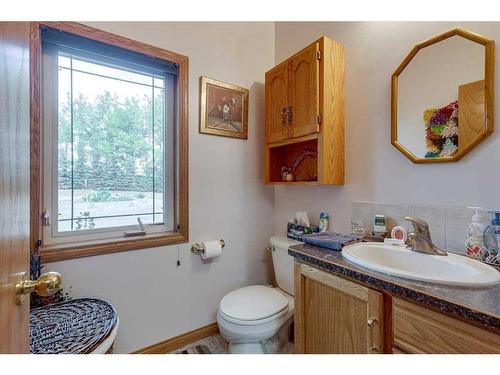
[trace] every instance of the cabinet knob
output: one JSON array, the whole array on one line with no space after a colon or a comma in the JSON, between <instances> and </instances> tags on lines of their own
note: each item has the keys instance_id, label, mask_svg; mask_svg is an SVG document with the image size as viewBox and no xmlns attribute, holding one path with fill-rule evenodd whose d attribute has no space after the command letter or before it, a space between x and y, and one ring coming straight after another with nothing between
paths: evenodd
<instances>
[{"instance_id":1,"label":"cabinet knob","mask_svg":"<svg viewBox=\"0 0 500 375\"><path fill-rule=\"evenodd\" d=\"M377 321L377 319L375 318L371 318L369 319L368 319L367 323L369 327L374 327L374 326Z\"/></svg>"},{"instance_id":2,"label":"cabinet knob","mask_svg":"<svg viewBox=\"0 0 500 375\"><path fill-rule=\"evenodd\" d=\"M375 326L376 322L377 324L378 322L377 318L369 318L367 322L368 328L369 326L368 339L368 349L369 353L375 353L373 352L379 353L380 351L378 347L373 343L373 330Z\"/></svg>"}]
</instances>

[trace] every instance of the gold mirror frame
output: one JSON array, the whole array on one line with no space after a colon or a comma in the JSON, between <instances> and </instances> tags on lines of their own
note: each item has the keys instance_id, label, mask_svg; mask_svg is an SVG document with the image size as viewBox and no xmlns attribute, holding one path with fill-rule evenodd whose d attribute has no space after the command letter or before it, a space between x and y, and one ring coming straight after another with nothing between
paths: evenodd
<instances>
[{"instance_id":1,"label":"gold mirror frame","mask_svg":"<svg viewBox=\"0 0 500 375\"><path fill-rule=\"evenodd\" d=\"M449 31L424 41L415 45L391 76L391 143L409 159L414 163L430 163L453 162L457 161L470 151L484 139L493 132L494 124L493 118L494 114L494 52L495 42L487 38L472 32L460 28L456 28ZM450 157L432 158L418 158L401 144L397 140L398 84L398 78L405 68L420 50L429 46L445 40L456 35L485 46L485 127L475 140L463 148L458 150L457 153Z\"/></svg>"}]
</instances>

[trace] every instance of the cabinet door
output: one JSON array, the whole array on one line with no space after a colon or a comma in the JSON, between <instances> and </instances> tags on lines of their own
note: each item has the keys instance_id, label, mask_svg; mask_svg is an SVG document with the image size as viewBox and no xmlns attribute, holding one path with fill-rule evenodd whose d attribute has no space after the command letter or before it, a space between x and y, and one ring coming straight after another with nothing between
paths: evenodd
<instances>
[{"instance_id":1,"label":"cabinet door","mask_svg":"<svg viewBox=\"0 0 500 375\"><path fill-rule=\"evenodd\" d=\"M409 353L448 354L500 354L500 335L472 325L413 303L393 298L393 318L394 344L396 349Z\"/></svg>"},{"instance_id":2,"label":"cabinet door","mask_svg":"<svg viewBox=\"0 0 500 375\"><path fill-rule=\"evenodd\" d=\"M375 353L384 352L384 328L383 295L377 292L355 283L303 264L296 264L295 275L295 353L352 354Z\"/></svg>"},{"instance_id":3,"label":"cabinet door","mask_svg":"<svg viewBox=\"0 0 500 375\"><path fill-rule=\"evenodd\" d=\"M319 44L316 42L292 58L290 66L290 78L289 85L290 89L289 98L291 112L289 117L290 133L293 138L315 133L319 132L319 125L318 121L319 109L319 62L318 58Z\"/></svg>"},{"instance_id":4,"label":"cabinet door","mask_svg":"<svg viewBox=\"0 0 500 375\"><path fill-rule=\"evenodd\" d=\"M266 115L265 138L266 142L270 143L284 140L288 138L287 108L288 106L288 65L286 62L279 65L272 70L266 73L266 80L265 84L266 88Z\"/></svg>"}]
</instances>

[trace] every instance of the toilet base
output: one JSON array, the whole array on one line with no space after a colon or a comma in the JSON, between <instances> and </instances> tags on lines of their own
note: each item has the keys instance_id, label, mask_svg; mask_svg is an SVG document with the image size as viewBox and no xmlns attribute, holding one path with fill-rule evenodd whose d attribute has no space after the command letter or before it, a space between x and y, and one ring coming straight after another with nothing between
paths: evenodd
<instances>
[{"instance_id":1,"label":"toilet base","mask_svg":"<svg viewBox=\"0 0 500 375\"><path fill-rule=\"evenodd\" d=\"M229 344L228 353L233 354L256 354L279 353L284 348L286 348L289 341L289 335L288 333L290 325L293 321L294 307L294 301L293 296L289 295L285 292L278 289L288 300L288 311L284 315L280 314L275 318L270 320L263 319L262 323L257 322L253 324L241 324L228 320L221 312L220 307L217 313L217 320L220 334Z\"/></svg>"},{"instance_id":2,"label":"toilet base","mask_svg":"<svg viewBox=\"0 0 500 375\"><path fill-rule=\"evenodd\" d=\"M265 348L262 342L252 342L248 343L229 343L228 352L228 354L265 354L266 352Z\"/></svg>"}]
</instances>

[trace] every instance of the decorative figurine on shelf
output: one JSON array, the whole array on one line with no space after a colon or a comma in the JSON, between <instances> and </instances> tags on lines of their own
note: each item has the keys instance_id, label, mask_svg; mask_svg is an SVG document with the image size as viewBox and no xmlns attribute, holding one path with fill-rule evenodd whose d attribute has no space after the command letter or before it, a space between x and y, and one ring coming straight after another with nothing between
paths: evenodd
<instances>
[{"instance_id":1,"label":"decorative figurine on shelf","mask_svg":"<svg viewBox=\"0 0 500 375\"><path fill-rule=\"evenodd\" d=\"M294 176L291 171L291 168L287 167L282 167L281 170L282 181L288 182L292 182L294 180Z\"/></svg>"},{"instance_id":2,"label":"decorative figurine on shelf","mask_svg":"<svg viewBox=\"0 0 500 375\"><path fill-rule=\"evenodd\" d=\"M284 166L281 169L281 173L282 181L290 182L294 181L295 177L294 175L297 169L303 161L307 158L317 159L317 151L306 149L300 153L296 158L292 167L288 167ZM312 179L317 178L317 176L311 176L315 178Z\"/></svg>"}]
</instances>

